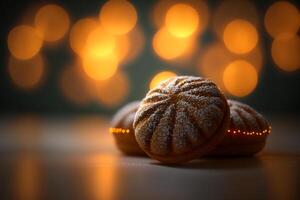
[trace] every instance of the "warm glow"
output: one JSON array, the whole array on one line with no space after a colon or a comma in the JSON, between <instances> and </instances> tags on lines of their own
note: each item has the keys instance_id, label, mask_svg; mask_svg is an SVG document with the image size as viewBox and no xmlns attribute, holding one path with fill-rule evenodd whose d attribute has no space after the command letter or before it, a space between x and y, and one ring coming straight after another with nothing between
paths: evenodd
<instances>
[{"instance_id":1,"label":"warm glow","mask_svg":"<svg viewBox=\"0 0 300 200\"><path fill-rule=\"evenodd\" d=\"M16 86L22 89L27 90L35 88L41 83L45 70L44 63L42 58L40 55L36 55L36 56L29 60L21 61L23 60L18 60L12 57L10 58L9 62L8 71L11 79Z\"/></svg>"},{"instance_id":2,"label":"warm glow","mask_svg":"<svg viewBox=\"0 0 300 200\"><path fill-rule=\"evenodd\" d=\"M208 78L215 82L223 91L227 91L223 83L223 73L226 67L233 61L240 59L244 60L248 62L255 67L256 71L260 72L262 67L263 61L262 53L260 47L258 46L252 51L248 54L239 55L229 52L223 44L217 42L203 49L203 54L199 57L198 64L198 70L200 75Z\"/></svg>"},{"instance_id":3,"label":"warm glow","mask_svg":"<svg viewBox=\"0 0 300 200\"><path fill-rule=\"evenodd\" d=\"M31 58L37 54L39 52L43 42L41 37L38 33L33 27L25 25L21 25L14 28L9 32L8 37L8 48L13 56L18 59L26 60Z\"/></svg>"},{"instance_id":4,"label":"warm glow","mask_svg":"<svg viewBox=\"0 0 300 200\"><path fill-rule=\"evenodd\" d=\"M257 130L256 132L254 131L250 132L246 130L246 131L238 129L232 129L234 130L229 129L227 130L227 134L233 136L240 136L244 135L253 136L265 136L270 134L271 132L271 127L267 128L269 129L265 129L263 130L258 132Z\"/></svg>"},{"instance_id":5,"label":"warm glow","mask_svg":"<svg viewBox=\"0 0 300 200\"><path fill-rule=\"evenodd\" d=\"M108 79L114 75L117 70L118 66L118 61L116 56L112 54L111 55L103 57L91 56L87 56L83 58L83 68L85 73L91 78L95 80L103 80Z\"/></svg>"},{"instance_id":6,"label":"warm glow","mask_svg":"<svg viewBox=\"0 0 300 200\"><path fill-rule=\"evenodd\" d=\"M199 22L199 17L197 12L194 8L189 5L185 4L175 4L168 10L165 19L165 23L167 28L170 33L177 37L187 37L193 34L196 30L198 26Z\"/></svg>"},{"instance_id":7,"label":"warm glow","mask_svg":"<svg viewBox=\"0 0 300 200\"><path fill-rule=\"evenodd\" d=\"M247 54L239 55L234 54L234 59L241 59L245 60L250 63L256 68L257 72L260 72L263 66L263 60L264 62L262 50L260 46L259 45Z\"/></svg>"},{"instance_id":8,"label":"warm glow","mask_svg":"<svg viewBox=\"0 0 300 200\"><path fill-rule=\"evenodd\" d=\"M120 63L121 62L128 56L129 52L132 47L130 39L128 35L123 35L121 36L116 36L116 46L114 52L114 53ZM134 41L132 41L132 44L134 44Z\"/></svg>"},{"instance_id":9,"label":"warm glow","mask_svg":"<svg viewBox=\"0 0 300 200\"><path fill-rule=\"evenodd\" d=\"M158 85L163 81L169 78L177 76L174 72L168 71L165 71L161 72L155 75L152 79L150 83L150 89L152 89L156 87Z\"/></svg>"},{"instance_id":10,"label":"warm glow","mask_svg":"<svg viewBox=\"0 0 300 200\"><path fill-rule=\"evenodd\" d=\"M89 18L84 18L75 23L72 28L70 32L70 37L69 42L70 40L70 45L74 52L82 56L84 52L84 50L89 34L99 26L99 21L98 23L97 19Z\"/></svg>"},{"instance_id":11,"label":"warm glow","mask_svg":"<svg viewBox=\"0 0 300 200\"><path fill-rule=\"evenodd\" d=\"M90 95L88 86L85 81L82 77L80 73L82 72L79 67L79 66L76 65L72 66L65 67L61 74L59 81L59 86L64 97L66 98L71 102L77 105L86 105L91 102L91 97Z\"/></svg>"},{"instance_id":12,"label":"warm glow","mask_svg":"<svg viewBox=\"0 0 300 200\"><path fill-rule=\"evenodd\" d=\"M92 31L89 35L87 39L86 46L86 54L88 54L88 56L98 57L101 56L105 56L110 54L114 51L116 44L115 45L116 42L114 36L113 36L106 32L103 28L99 26L98 28Z\"/></svg>"},{"instance_id":13,"label":"warm glow","mask_svg":"<svg viewBox=\"0 0 300 200\"><path fill-rule=\"evenodd\" d=\"M292 71L296 70L300 68L300 40L299 36L295 35L289 36L282 35L278 37L273 41L271 51L273 60L278 67L286 71Z\"/></svg>"},{"instance_id":14,"label":"warm glow","mask_svg":"<svg viewBox=\"0 0 300 200\"><path fill-rule=\"evenodd\" d=\"M35 25L37 29L41 32L44 38L44 40L52 42L60 39L65 35L69 28L70 20L68 15L66 11L61 7L57 5L51 4L52 5L47 5L42 7L37 13L35 17Z\"/></svg>"},{"instance_id":15,"label":"warm glow","mask_svg":"<svg viewBox=\"0 0 300 200\"><path fill-rule=\"evenodd\" d=\"M112 34L117 35L122 35L127 33L133 29L137 21L137 13L134 7L129 1L123 0L110 0L105 3L100 12L99 17L101 23L105 29L107 31Z\"/></svg>"},{"instance_id":16,"label":"warm glow","mask_svg":"<svg viewBox=\"0 0 300 200\"><path fill-rule=\"evenodd\" d=\"M116 190L118 182L118 168L117 170L118 159L115 155L107 154L103 154L103 153L96 156L98 157L94 156L93 161L92 159L93 164L91 169L87 170L89 175L89 183L83 185L87 185L87 189L90 193L91 199L101 199L110 200L115 199L117 198L116 194L117 192Z\"/></svg>"},{"instance_id":17,"label":"warm glow","mask_svg":"<svg viewBox=\"0 0 300 200\"><path fill-rule=\"evenodd\" d=\"M116 128L110 128L109 131L110 133L115 134L126 134L130 133L130 129Z\"/></svg>"},{"instance_id":18,"label":"warm glow","mask_svg":"<svg viewBox=\"0 0 300 200\"><path fill-rule=\"evenodd\" d=\"M223 38L223 34L226 26L227 26L227 24L234 20L238 19L242 19L249 22L256 27L258 27L260 20L257 10L253 2L254 1L243 0L245 1L231 0L227 0L225 1L221 1L215 11L214 17L212 22L213 30L219 38Z\"/></svg>"},{"instance_id":19,"label":"warm glow","mask_svg":"<svg viewBox=\"0 0 300 200\"><path fill-rule=\"evenodd\" d=\"M257 44L258 40L258 36L256 28L250 23L244 20L239 20L239 19L231 22L227 25L224 31L223 38L225 44L228 49L234 53L240 54L244 54L249 52L254 49L254 48Z\"/></svg>"},{"instance_id":20,"label":"warm glow","mask_svg":"<svg viewBox=\"0 0 300 200\"><path fill-rule=\"evenodd\" d=\"M231 62L232 58L232 57L228 51L224 46L224 45L217 43L211 45L205 49L203 54L199 59L199 71L200 75L210 79L216 83L221 89L224 89L223 80L223 74L224 70L229 63Z\"/></svg>"},{"instance_id":21,"label":"warm glow","mask_svg":"<svg viewBox=\"0 0 300 200\"><path fill-rule=\"evenodd\" d=\"M13 172L15 179L11 182L14 183L15 189L13 193L15 198L21 200L36 200L41 198L41 187L40 187L42 183L40 175L41 175L40 167L39 162L37 155L35 155L29 152L22 152L20 156L18 158L15 164L17 165L13 167L13 169L17 170Z\"/></svg>"},{"instance_id":22,"label":"warm glow","mask_svg":"<svg viewBox=\"0 0 300 200\"><path fill-rule=\"evenodd\" d=\"M110 107L114 107L118 105L123 102L128 95L129 93L130 83L128 78L127 75L119 71L116 72L114 76L104 81L99 81L97 84L97 91L95 91L96 98L98 99L100 103L106 106Z\"/></svg>"},{"instance_id":23,"label":"warm glow","mask_svg":"<svg viewBox=\"0 0 300 200\"><path fill-rule=\"evenodd\" d=\"M157 1L151 13L151 19L153 23L156 28L160 28L164 26L165 25L166 15L168 11L173 5L174 7L174 3L179 3L178 1L170 0L164 0L162 1ZM205 1L193 0L188 0L190 1L181 2L185 4L183 5L188 5L194 9L197 13L198 21L200 21L200 24L199 22L197 28L194 32L199 33L204 32L202 31L206 29L208 23L209 17L209 10L207 5ZM175 13L175 15L181 14L179 13Z\"/></svg>"},{"instance_id":24,"label":"warm glow","mask_svg":"<svg viewBox=\"0 0 300 200\"><path fill-rule=\"evenodd\" d=\"M224 71L223 75L223 79L224 85L228 92L235 96L242 97L250 94L256 87L258 80L258 75L256 70L254 66L253 66L249 63L243 60L238 60L229 64Z\"/></svg>"},{"instance_id":25,"label":"warm glow","mask_svg":"<svg viewBox=\"0 0 300 200\"><path fill-rule=\"evenodd\" d=\"M129 47L130 46L126 56L123 60L120 61L124 62L129 62L137 58L140 54L144 48L145 44L145 37L143 32L141 28L137 26L128 34L129 41L130 43Z\"/></svg>"},{"instance_id":26,"label":"warm glow","mask_svg":"<svg viewBox=\"0 0 300 200\"><path fill-rule=\"evenodd\" d=\"M300 16L297 7L286 1L278 1L280 2L275 2L267 11L267 12L265 16L265 23L266 29L270 35L274 38L278 36L283 33L287 33L294 34L299 30L300 24Z\"/></svg>"},{"instance_id":27,"label":"warm glow","mask_svg":"<svg viewBox=\"0 0 300 200\"><path fill-rule=\"evenodd\" d=\"M166 28L162 28L155 34L153 40L152 44L155 51L159 56L165 59L174 59L180 56L186 51L190 44L190 40L186 38L178 38L169 33L167 29Z\"/></svg>"}]
</instances>

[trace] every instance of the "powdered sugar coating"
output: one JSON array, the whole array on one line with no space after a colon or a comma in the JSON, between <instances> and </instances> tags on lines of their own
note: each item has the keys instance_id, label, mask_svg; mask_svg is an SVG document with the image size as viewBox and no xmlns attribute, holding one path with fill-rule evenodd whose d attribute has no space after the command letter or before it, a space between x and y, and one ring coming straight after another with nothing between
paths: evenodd
<instances>
[{"instance_id":1,"label":"powdered sugar coating","mask_svg":"<svg viewBox=\"0 0 300 200\"><path fill-rule=\"evenodd\" d=\"M223 123L228 107L227 103L223 95L214 83L206 79L200 77L182 76L177 76L169 79L163 82L155 88L149 91L146 96L142 101L135 117L134 123L135 133L137 141L143 150L154 155L165 156L172 156L186 153L207 144L218 132L219 127L223 125Z\"/></svg>"},{"instance_id":2,"label":"powdered sugar coating","mask_svg":"<svg viewBox=\"0 0 300 200\"><path fill-rule=\"evenodd\" d=\"M265 118L259 113L249 106L240 102L232 100L228 100L228 104L230 108L230 125L229 129L232 130L239 130L249 132L261 132L265 130L269 130L269 125Z\"/></svg>"}]
</instances>

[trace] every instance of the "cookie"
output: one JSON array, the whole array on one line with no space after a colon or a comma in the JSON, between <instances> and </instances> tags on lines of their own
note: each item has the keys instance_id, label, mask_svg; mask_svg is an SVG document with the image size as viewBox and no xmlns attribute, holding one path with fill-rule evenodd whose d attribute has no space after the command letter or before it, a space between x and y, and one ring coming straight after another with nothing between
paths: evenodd
<instances>
[{"instance_id":1,"label":"cookie","mask_svg":"<svg viewBox=\"0 0 300 200\"><path fill-rule=\"evenodd\" d=\"M125 106L119 111L116 114L113 118L111 124L110 133L113 135L116 145L121 152L128 155L146 155L141 149L136 141L133 127L133 123L135 114L138 109L139 105L139 101L135 101L130 103Z\"/></svg>"},{"instance_id":2,"label":"cookie","mask_svg":"<svg viewBox=\"0 0 300 200\"><path fill-rule=\"evenodd\" d=\"M180 163L185 162L206 154L216 147L222 140L229 125L229 108L226 100L224 96L213 82L200 77L184 76L179 76L168 79L160 84L155 88L149 91L146 96L142 101L136 114L134 122L135 134L136 139L141 148L152 158L167 163Z\"/></svg>"},{"instance_id":3,"label":"cookie","mask_svg":"<svg viewBox=\"0 0 300 200\"><path fill-rule=\"evenodd\" d=\"M232 100L228 100L228 104L230 108L230 125L223 140L209 155L222 156L248 156L253 155L259 152L264 148L266 141L267 136L271 133L271 128L265 118L259 113L249 106L245 104Z\"/></svg>"}]
</instances>

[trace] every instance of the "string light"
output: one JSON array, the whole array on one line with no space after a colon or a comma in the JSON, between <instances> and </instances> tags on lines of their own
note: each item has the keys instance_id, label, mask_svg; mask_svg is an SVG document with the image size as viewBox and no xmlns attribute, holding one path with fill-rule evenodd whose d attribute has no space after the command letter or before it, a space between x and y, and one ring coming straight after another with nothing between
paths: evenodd
<instances>
[{"instance_id":1,"label":"string light","mask_svg":"<svg viewBox=\"0 0 300 200\"><path fill-rule=\"evenodd\" d=\"M122 134L126 134L130 133L130 129L116 128L109 128L109 132L111 133L115 133L120 134L118 133Z\"/></svg>"},{"instance_id":2,"label":"string light","mask_svg":"<svg viewBox=\"0 0 300 200\"><path fill-rule=\"evenodd\" d=\"M253 132L255 131L250 132L246 131L243 131L239 129L235 130L237 129L229 129L227 130L227 134L238 135L249 135L247 136L252 135L250 136L254 135L258 135L262 136L263 135L267 135L271 133L271 127L270 125L268 129L265 129L259 132Z\"/></svg>"}]
</instances>

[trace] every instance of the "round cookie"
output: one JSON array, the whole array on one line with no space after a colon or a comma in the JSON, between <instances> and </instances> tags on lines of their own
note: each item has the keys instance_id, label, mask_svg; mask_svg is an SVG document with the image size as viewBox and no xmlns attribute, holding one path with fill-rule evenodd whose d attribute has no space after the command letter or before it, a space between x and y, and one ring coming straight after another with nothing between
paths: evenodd
<instances>
[{"instance_id":1,"label":"round cookie","mask_svg":"<svg viewBox=\"0 0 300 200\"><path fill-rule=\"evenodd\" d=\"M251 107L245 104L232 100L228 100L228 104L230 108L230 125L223 140L209 155L222 156L244 156L256 154L264 148L268 134L271 132L271 128L265 118Z\"/></svg>"},{"instance_id":2,"label":"round cookie","mask_svg":"<svg viewBox=\"0 0 300 200\"><path fill-rule=\"evenodd\" d=\"M119 150L125 154L130 155L146 155L141 149L137 143L135 137L134 133L133 124L135 114L138 109L139 105L140 102L136 101L130 103L125 106L119 111L116 114L113 118L111 124L110 133L114 136L115 142Z\"/></svg>"},{"instance_id":3,"label":"round cookie","mask_svg":"<svg viewBox=\"0 0 300 200\"><path fill-rule=\"evenodd\" d=\"M226 100L224 96L213 82L200 77L184 76L179 76L168 79L160 84L155 88L149 91L146 96L142 101L135 117L134 124L136 140L142 149L151 157L165 163L180 163L185 162L206 154L213 149L221 142L229 125L229 108Z\"/></svg>"}]
</instances>

